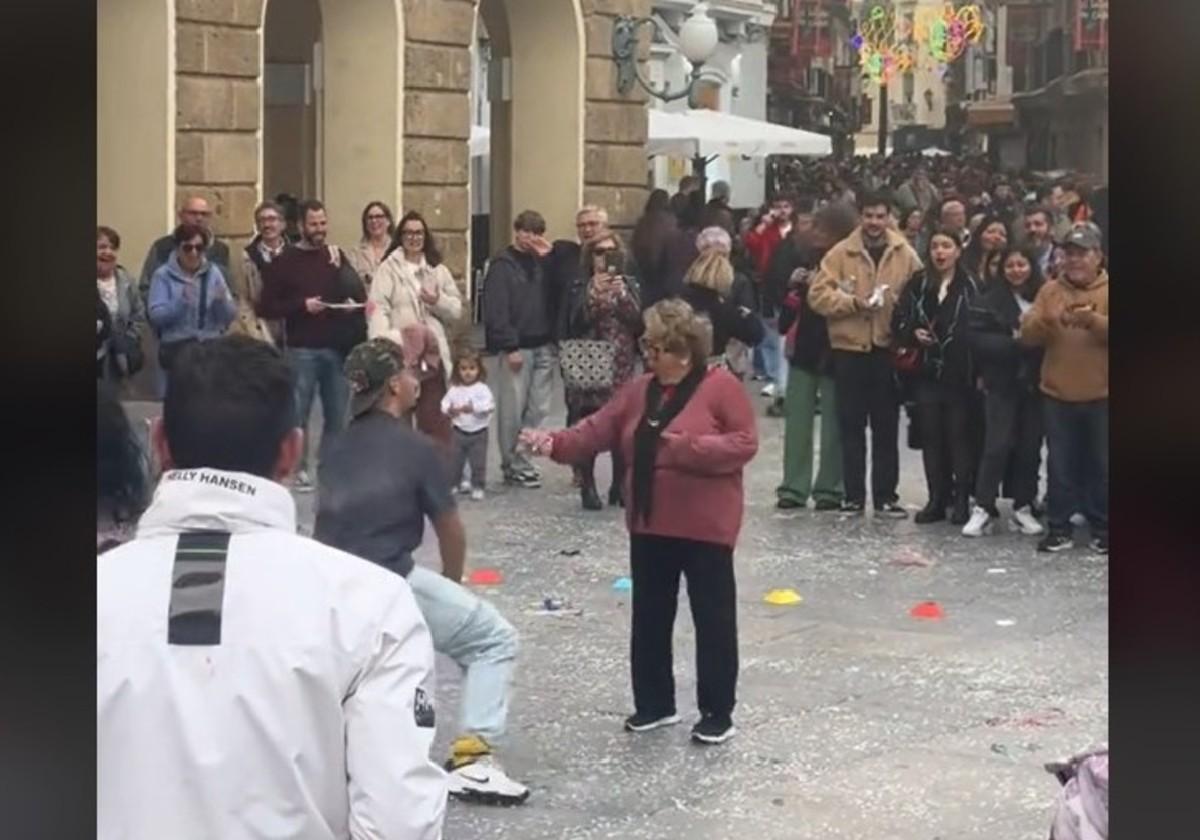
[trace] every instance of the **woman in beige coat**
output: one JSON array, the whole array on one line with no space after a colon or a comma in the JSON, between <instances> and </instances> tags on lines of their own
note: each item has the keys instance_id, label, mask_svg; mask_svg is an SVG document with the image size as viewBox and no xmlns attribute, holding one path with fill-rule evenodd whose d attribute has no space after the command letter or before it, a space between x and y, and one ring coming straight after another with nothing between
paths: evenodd
<instances>
[{"instance_id":1,"label":"woman in beige coat","mask_svg":"<svg viewBox=\"0 0 1200 840\"><path fill-rule=\"evenodd\" d=\"M417 428L449 448L451 440L451 423L440 411L440 401L446 390L452 363L446 327L462 315L462 302L459 290L449 270L443 263L424 218L415 211L408 211L397 227L391 251L377 269L370 288L368 310L368 330L370 338L385 336L397 340L406 326L423 325L429 329L439 348L440 367L423 373L420 396L414 412Z\"/></svg>"}]
</instances>

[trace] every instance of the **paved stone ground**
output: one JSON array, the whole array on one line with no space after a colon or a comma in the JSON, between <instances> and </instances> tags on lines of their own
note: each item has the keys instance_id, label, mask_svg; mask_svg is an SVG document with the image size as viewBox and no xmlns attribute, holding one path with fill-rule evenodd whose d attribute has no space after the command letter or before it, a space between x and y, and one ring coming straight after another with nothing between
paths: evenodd
<instances>
[{"instance_id":1,"label":"paved stone ground","mask_svg":"<svg viewBox=\"0 0 1200 840\"><path fill-rule=\"evenodd\" d=\"M1034 539L1008 534L969 542L950 526L775 511L773 491L780 474L783 421L762 417L760 451L747 472L747 512L736 556L741 663L736 738L721 747L691 745L687 728L694 719L694 637L685 603L676 630L676 682L683 725L633 737L620 729L631 705L627 667L629 596L613 591L612 580L627 573L627 545L620 510L582 511L567 468L545 464L542 490L496 489L483 503L462 503L469 537L468 568L497 567L505 582L484 592L521 631L522 645L505 766L533 789L527 805L509 810L451 803L446 838L710 840L752 836L759 840L960 840L1045 840L1057 784L1041 764L1107 739L1107 561L1079 550L1051 557L1034 553ZM459 679L453 662L438 657L439 757L454 733ZM914 510L925 501L919 454L902 448L902 502ZM532 612L545 595L566 599L584 611L580 617L546 617ZM938 600L946 614L939 623L912 619L908 609L923 600ZM804 600L786 608L763 603L764 593L792 586ZM418 561L437 566L431 533ZM301 522L310 526L312 496L300 496ZM563 422L560 404L549 425ZM494 445L490 469L498 475Z\"/></svg>"}]
</instances>

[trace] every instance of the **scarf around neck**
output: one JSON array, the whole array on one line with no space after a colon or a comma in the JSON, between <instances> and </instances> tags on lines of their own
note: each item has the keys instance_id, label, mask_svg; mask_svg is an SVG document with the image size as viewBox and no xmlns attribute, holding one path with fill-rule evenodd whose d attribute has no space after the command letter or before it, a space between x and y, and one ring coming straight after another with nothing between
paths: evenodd
<instances>
[{"instance_id":1,"label":"scarf around neck","mask_svg":"<svg viewBox=\"0 0 1200 840\"><path fill-rule=\"evenodd\" d=\"M656 377L651 377L647 386L644 412L634 432L633 483L633 511L635 520L640 517L643 523L648 522L652 511L652 505L654 470L657 457L657 444L664 430L684 408L707 373L708 367L701 361L694 361L692 369L675 388L669 399L663 404L664 387Z\"/></svg>"}]
</instances>

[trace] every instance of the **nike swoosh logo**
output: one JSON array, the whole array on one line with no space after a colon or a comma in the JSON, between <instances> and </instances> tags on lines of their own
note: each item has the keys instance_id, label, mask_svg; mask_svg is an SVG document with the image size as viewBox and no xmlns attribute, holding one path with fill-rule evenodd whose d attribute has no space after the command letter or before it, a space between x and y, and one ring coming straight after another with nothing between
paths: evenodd
<instances>
[{"instance_id":1,"label":"nike swoosh logo","mask_svg":"<svg viewBox=\"0 0 1200 840\"><path fill-rule=\"evenodd\" d=\"M490 776L486 775L480 776L467 773L460 770L458 774L462 777L470 781L477 782L481 784L485 784L490 780Z\"/></svg>"}]
</instances>

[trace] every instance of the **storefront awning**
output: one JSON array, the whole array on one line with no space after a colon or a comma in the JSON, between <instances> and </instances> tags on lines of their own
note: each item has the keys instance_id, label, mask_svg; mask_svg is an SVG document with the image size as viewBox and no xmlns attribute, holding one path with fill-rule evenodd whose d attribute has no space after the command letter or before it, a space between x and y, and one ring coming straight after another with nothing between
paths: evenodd
<instances>
[{"instance_id":1,"label":"storefront awning","mask_svg":"<svg viewBox=\"0 0 1200 840\"><path fill-rule=\"evenodd\" d=\"M734 155L761 157L778 154L783 155L826 156L832 154L831 137L817 133L705 109L684 110L680 112L650 109L646 155L667 155L683 157Z\"/></svg>"},{"instance_id":2,"label":"storefront awning","mask_svg":"<svg viewBox=\"0 0 1200 840\"><path fill-rule=\"evenodd\" d=\"M966 107L966 127L976 129L999 128L1010 128L1016 125L1016 109L1010 100L992 100L968 103Z\"/></svg>"}]
</instances>

